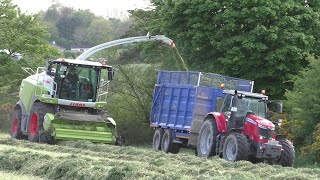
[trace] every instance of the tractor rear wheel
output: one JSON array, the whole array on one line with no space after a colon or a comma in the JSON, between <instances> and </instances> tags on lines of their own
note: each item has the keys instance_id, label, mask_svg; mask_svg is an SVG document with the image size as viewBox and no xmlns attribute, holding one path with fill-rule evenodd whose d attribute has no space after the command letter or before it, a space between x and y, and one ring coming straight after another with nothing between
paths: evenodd
<instances>
[{"instance_id":1,"label":"tractor rear wheel","mask_svg":"<svg viewBox=\"0 0 320 180\"><path fill-rule=\"evenodd\" d=\"M12 126L11 137L17 139L22 139L23 137L23 135L21 129L21 124L22 112L20 108L16 108L13 115L12 122Z\"/></svg>"},{"instance_id":2,"label":"tractor rear wheel","mask_svg":"<svg viewBox=\"0 0 320 180\"><path fill-rule=\"evenodd\" d=\"M280 159L275 163L285 167L292 167L294 162L295 154L294 146L293 145L289 140L285 139L282 140L279 141L279 144L283 145L282 146L283 151L282 151Z\"/></svg>"},{"instance_id":3,"label":"tractor rear wheel","mask_svg":"<svg viewBox=\"0 0 320 180\"><path fill-rule=\"evenodd\" d=\"M166 129L164 133L162 139L161 146L161 150L166 153L171 152L169 153L177 154L179 152L180 148L180 144L174 143L173 141L172 134L172 130L170 129Z\"/></svg>"},{"instance_id":4,"label":"tractor rear wheel","mask_svg":"<svg viewBox=\"0 0 320 180\"><path fill-rule=\"evenodd\" d=\"M246 136L241 133L232 133L228 135L224 142L223 151L223 156L225 160L233 162L243 160L247 160L248 158L249 148L249 144L247 139Z\"/></svg>"},{"instance_id":5,"label":"tractor rear wheel","mask_svg":"<svg viewBox=\"0 0 320 180\"><path fill-rule=\"evenodd\" d=\"M49 142L52 140L52 136L51 138L50 135L45 134L43 127L43 123L45 114L48 113L52 113L55 111L54 110L53 106L39 102L35 102L32 107L31 109L29 121L28 136L29 141L34 142L48 143Z\"/></svg>"},{"instance_id":6,"label":"tractor rear wheel","mask_svg":"<svg viewBox=\"0 0 320 180\"><path fill-rule=\"evenodd\" d=\"M197 156L200 157L208 157L216 155L216 138L218 133L217 132L217 126L215 120L214 120L211 118L206 118L205 121L201 127L198 138L197 145Z\"/></svg>"},{"instance_id":7,"label":"tractor rear wheel","mask_svg":"<svg viewBox=\"0 0 320 180\"><path fill-rule=\"evenodd\" d=\"M153 138L153 143L152 145L153 149L157 150L161 150L161 145L162 139L164 132L164 130L160 128L158 128L157 130L156 128Z\"/></svg>"}]
</instances>

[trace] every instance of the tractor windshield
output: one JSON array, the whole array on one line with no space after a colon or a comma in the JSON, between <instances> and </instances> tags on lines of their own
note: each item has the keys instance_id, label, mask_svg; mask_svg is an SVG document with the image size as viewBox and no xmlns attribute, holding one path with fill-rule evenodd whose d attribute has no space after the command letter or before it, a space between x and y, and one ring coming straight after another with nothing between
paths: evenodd
<instances>
[{"instance_id":1,"label":"tractor windshield","mask_svg":"<svg viewBox=\"0 0 320 180\"><path fill-rule=\"evenodd\" d=\"M237 109L237 116L245 117L248 112L253 112L254 114L263 118L266 118L266 104L264 100L256 98L248 97L238 98Z\"/></svg>"},{"instance_id":2,"label":"tractor windshield","mask_svg":"<svg viewBox=\"0 0 320 180\"><path fill-rule=\"evenodd\" d=\"M98 73L99 71L97 67L79 66L70 65L68 66L62 64L58 64L56 70L55 77L55 81L58 87L58 98L63 99L79 101L88 102L94 102L96 98L96 93L98 77Z\"/></svg>"}]
</instances>

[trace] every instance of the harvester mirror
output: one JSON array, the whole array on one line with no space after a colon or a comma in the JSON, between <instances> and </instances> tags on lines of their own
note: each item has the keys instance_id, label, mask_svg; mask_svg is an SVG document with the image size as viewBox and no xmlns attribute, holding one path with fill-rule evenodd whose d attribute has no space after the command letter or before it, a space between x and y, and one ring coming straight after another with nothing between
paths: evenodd
<instances>
[{"instance_id":1,"label":"harvester mirror","mask_svg":"<svg viewBox=\"0 0 320 180\"><path fill-rule=\"evenodd\" d=\"M283 110L283 106L282 102L277 102L277 107L276 111L278 114L282 114Z\"/></svg>"},{"instance_id":2,"label":"harvester mirror","mask_svg":"<svg viewBox=\"0 0 320 180\"><path fill-rule=\"evenodd\" d=\"M46 74L51 75L51 69L52 67L51 62L49 59L46 63L46 69L45 67Z\"/></svg>"},{"instance_id":3,"label":"harvester mirror","mask_svg":"<svg viewBox=\"0 0 320 180\"><path fill-rule=\"evenodd\" d=\"M108 79L109 81L113 80L114 74L114 68L108 68Z\"/></svg>"}]
</instances>

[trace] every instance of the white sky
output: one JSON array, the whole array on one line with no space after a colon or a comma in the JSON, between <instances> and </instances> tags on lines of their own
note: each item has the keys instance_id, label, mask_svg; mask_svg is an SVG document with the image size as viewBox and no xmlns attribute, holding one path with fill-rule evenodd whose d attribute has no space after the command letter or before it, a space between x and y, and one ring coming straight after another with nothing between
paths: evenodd
<instances>
[{"instance_id":1,"label":"white sky","mask_svg":"<svg viewBox=\"0 0 320 180\"><path fill-rule=\"evenodd\" d=\"M150 6L150 0L13 0L12 3L18 5L20 9L24 12L31 13L36 13L42 10L44 11L48 9L54 2L58 2L65 6L69 7L73 7L75 9L90 9L94 13L101 16L108 17L114 17L123 18L128 16L127 10L137 9L141 9L146 8Z\"/></svg>"}]
</instances>

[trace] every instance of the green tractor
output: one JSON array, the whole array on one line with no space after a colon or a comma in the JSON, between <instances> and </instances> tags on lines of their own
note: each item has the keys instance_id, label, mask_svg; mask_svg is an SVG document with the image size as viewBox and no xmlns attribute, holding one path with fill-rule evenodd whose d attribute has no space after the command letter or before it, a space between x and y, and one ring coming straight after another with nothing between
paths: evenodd
<instances>
[{"instance_id":1,"label":"green tractor","mask_svg":"<svg viewBox=\"0 0 320 180\"><path fill-rule=\"evenodd\" d=\"M122 139L117 136L115 121L105 113L106 99L108 91L109 82L113 79L114 73L113 67L96 62L81 60L60 59L52 61L48 61L46 67L38 68L36 72L28 73L31 75L22 81L19 94L20 99L16 104L13 117L12 132L12 137L18 139L27 139L32 142L53 143L57 140L85 140L93 142L120 144ZM25 68L26 71L33 71L29 68Z\"/></svg>"}]
</instances>

